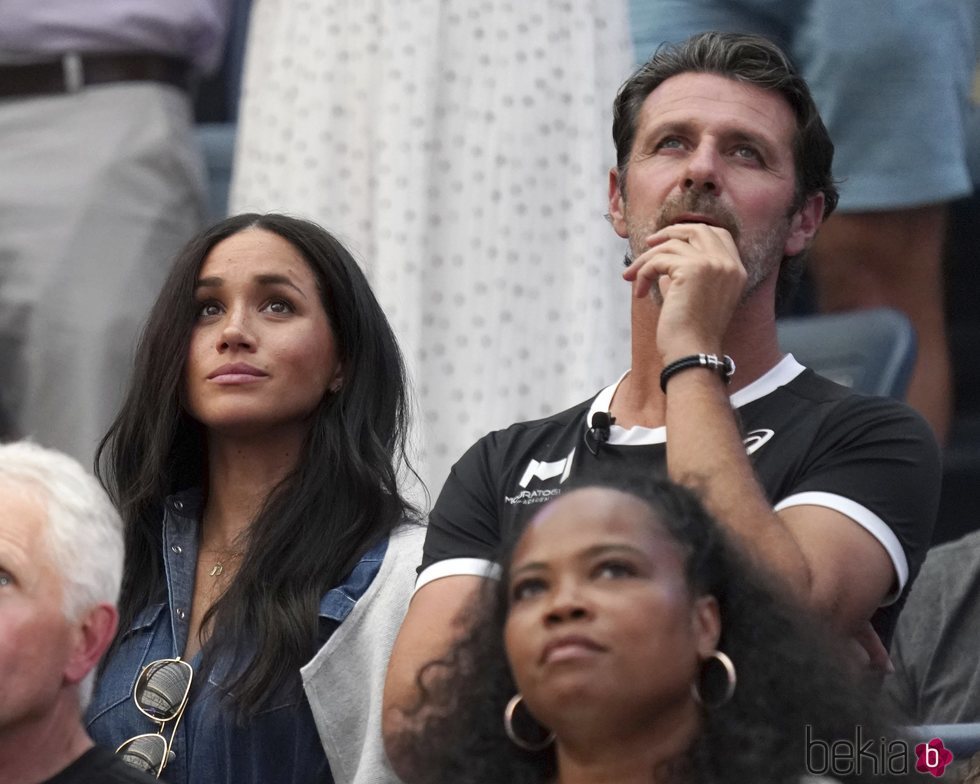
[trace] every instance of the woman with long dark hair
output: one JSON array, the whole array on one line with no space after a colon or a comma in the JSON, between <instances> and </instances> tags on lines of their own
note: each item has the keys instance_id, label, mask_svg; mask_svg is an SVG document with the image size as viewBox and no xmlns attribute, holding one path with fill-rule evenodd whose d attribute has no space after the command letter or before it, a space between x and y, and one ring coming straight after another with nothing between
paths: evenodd
<instances>
[{"instance_id":1,"label":"woman with long dark hair","mask_svg":"<svg viewBox=\"0 0 980 784\"><path fill-rule=\"evenodd\" d=\"M810 773L846 774L847 759L829 756L834 741L853 742L857 727L876 752L882 733L873 718L868 689L797 609L775 597L772 585L728 543L693 493L673 483L648 477L612 477L569 490L542 508L501 562L504 571L498 583L490 581L467 616L467 631L445 659L430 663L420 674L421 699L412 728L399 738L395 748L407 760L413 784L529 784L587 782L662 782L797 783ZM839 778L852 781L900 780L905 759L875 770L864 755L859 769Z\"/></svg>"},{"instance_id":2,"label":"woman with long dark hair","mask_svg":"<svg viewBox=\"0 0 980 784\"><path fill-rule=\"evenodd\" d=\"M92 737L171 782L314 782L356 780L353 773L385 780L380 745L365 729L380 697L386 656L411 589L419 543L413 510L398 489L398 472L404 461L407 404L404 368L394 336L362 272L346 249L320 226L286 216L246 214L227 219L193 239L181 253L150 315L138 349L135 371L123 408L98 450L98 473L118 505L126 525L126 558L117 638L105 663L88 715ZM323 659L330 659L332 700L317 699L312 712L300 679L315 678L322 697Z\"/></svg>"}]
</instances>

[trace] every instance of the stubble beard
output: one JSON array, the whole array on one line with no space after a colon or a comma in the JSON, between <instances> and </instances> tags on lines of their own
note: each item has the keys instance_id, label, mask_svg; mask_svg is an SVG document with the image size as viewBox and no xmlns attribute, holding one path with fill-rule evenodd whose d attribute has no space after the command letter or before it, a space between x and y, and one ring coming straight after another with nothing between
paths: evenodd
<instances>
[{"instance_id":1,"label":"stubble beard","mask_svg":"<svg viewBox=\"0 0 980 784\"><path fill-rule=\"evenodd\" d=\"M714 224L727 230L732 237L747 275L746 283L741 298L742 303L749 298L759 287L781 265L790 222L788 218L750 234L745 233L737 216L713 197L701 192L689 191L683 195L667 200L652 219L637 221L627 214L626 219L628 238L632 259L636 258L648 249L646 242L647 237L674 222L676 216L685 213L697 213L711 219ZM651 286L651 295L659 306L663 304L663 299L659 286Z\"/></svg>"}]
</instances>

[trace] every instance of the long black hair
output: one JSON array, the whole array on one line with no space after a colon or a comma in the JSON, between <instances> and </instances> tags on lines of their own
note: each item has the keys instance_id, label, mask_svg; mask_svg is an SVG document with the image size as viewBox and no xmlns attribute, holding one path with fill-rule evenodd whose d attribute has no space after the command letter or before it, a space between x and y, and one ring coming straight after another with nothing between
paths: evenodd
<instances>
[{"instance_id":1,"label":"long black hair","mask_svg":"<svg viewBox=\"0 0 980 784\"><path fill-rule=\"evenodd\" d=\"M408 404L404 366L393 332L362 271L345 247L321 227L307 221L277 214L244 214L225 219L194 238L178 256L150 314L138 346L134 373L121 411L99 446L95 470L118 506L126 525L126 556L120 605L120 635L126 631L137 613L166 592L161 542L164 501L172 493L206 484L207 472L206 432L182 407L185 362L198 309L193 291L202 264L215 244L251 227L275 233L295 247L314 273L344 369L344 382L339 391L326 393L312 416L302 453L293 471L273 490L248 530L243 561L233 581L203 621L212 629L203 649L206 668L222 657L241 664L227 687L244 716L255 712L279 684L298 683L298 669L312 656L320 597L351 570L362 554L414 511L398 490L399 466L409 467L405 452Z\"/></svg>"},{"instance_id":2,"label":"long black hair","mask_svg":"<svg viewBox=\"0 0 980 784\"><path fill-rule=\"evenodd\" d=\"M718 600L722 627L718 647L734 661L738 680L732 699L722 706L703 710L701 732L683 759L671 761L663 770L671 781L726 784L796 784L807 771L807 736L818 743L810 758L817 766L827 761L820 744L852 739L859 724L863 737L876 741L885 735L874 716L872 691L802 610L778 599L770 578L731 545L694 493L669 481L644 475L604 476L576 486L605 487L625 492L643 502L684 553L686 579L693 596L712 595ZM399 755L404 755L419 784L493 784L504 780L517 784L539 784L553 780L557 769L554 744L538 752L522 751L507 738L503 724L504 706L517 691L506 657L502 633L507 618L509 570L514 541L502 553L503 574L498 583L488 581L470 609L465 634L444 659L428 664L417 678L422 695L410 729L395 741ZM862 775L841 778L848 781L901 780L877 775L865 759Z\"/></svg>"}]
</instances>

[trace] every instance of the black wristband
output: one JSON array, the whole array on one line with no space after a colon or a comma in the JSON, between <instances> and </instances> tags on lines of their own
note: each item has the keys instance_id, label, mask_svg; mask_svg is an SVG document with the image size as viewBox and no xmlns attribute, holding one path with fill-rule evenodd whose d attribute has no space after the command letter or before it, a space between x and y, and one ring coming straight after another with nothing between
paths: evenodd
<instances>
[{"instance_id":1,"label":"black wristband","mask_svg":"<svg viewBox=\"0 0 980 784\"><path fill-rule=\"evenodd\" d=\"M730 383L731 378L735 371L735 364L731 357L726 355L720 358L714 354L705 354L701 353L680 358L666 366L660 374L660 384L662 391L666 394L667 382L672 376L681 371L690 368L702 367L716 372L726 383Z\"/></svg>"}]
</instances>

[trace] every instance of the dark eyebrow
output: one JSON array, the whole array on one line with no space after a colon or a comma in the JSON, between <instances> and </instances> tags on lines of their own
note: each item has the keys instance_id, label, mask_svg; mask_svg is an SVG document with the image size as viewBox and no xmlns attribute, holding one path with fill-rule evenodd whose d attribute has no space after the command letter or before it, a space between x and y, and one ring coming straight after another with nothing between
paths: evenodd
<instances>
[{"instance_id":1,"label":"dark eyebrow","mask_svg":"<svg viewBox=\"0 0 980 784\"><path fill-rule=\"evenodd\" d=\"M622 553L643 556L647 554L641 549L629 544L607 544L605 545L598 545L588 548L582 555L587 558L591 558L612 553Z\"/></svg>"},{"instance_id":2,"label":"dark eyebrow","mask_svg":"<svg viewBox=\"0 0 980 784\"><path fill-rule=\"evenodd\" d=\"M255 277L256 282L262 285L285 285L293 289L305 299L307 297L303 292L291 279L284 275L273 273L260 274Z\"/></svg>"},{"instance_id":3,"label":"dark eyebrow","mask_svg":"<svg viewBox=\"0 0 980 784\"><path fill-rule=\"evenodd\" d=\"M656 124L649 131L658 135L665 133L683 133L690 132L693 126L692 122L681 120L674 120Z\"/></svg>"},{"instance_id":4,"label":"dark eyebrow","mask_svg":"<svg viewBox=\"0 0 980 784\"><path fill-rule=\"evenodd\" d=\"M281 285L286 285L294 290L305 299L307 298L304 292L288 277L284 275L276 273L266 273L255 275L254 281L262 286ZM203 288L220 288L224 283L224 279L220 277L214 276L213 277L201 278L196 281L195 286L195 290Z\"/></svg>"}]
</instances>

